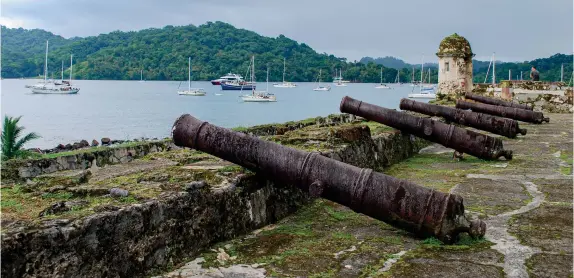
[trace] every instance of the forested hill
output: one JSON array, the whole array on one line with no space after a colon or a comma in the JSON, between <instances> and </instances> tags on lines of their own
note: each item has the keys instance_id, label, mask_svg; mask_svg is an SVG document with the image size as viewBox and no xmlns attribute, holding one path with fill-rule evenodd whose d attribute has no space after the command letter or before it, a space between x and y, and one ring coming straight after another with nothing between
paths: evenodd
<instances>
[{"instance_id":1,"label":"forested hill","mask_svg":"<svg viewBox=\"0 0 574 278\"><path fill-rule=\"evenodd\" d=\"M568 83L571 77L573 68L572 66L574 55L556 54L548 58L541 58L530 61L518 62L506 62L496 61L496 72L497 80L504 80L508 79L509 69L512 79L519 79L522 71L524 79L529 79L529 74L532 66L535 66L540 73L542 81L560 81L561 67L564 64L564 81ZM409 64L398 58L388 56L381 58L364 57L359 61L362 63L368 63L370 62L390 68L399 69L405 68L420 67L420 64ZM485 82L485 78L490 62L484 61L473 60L473 68L474 82L480 83ZM425 63L424 67L436 68L439 65L435 63ZM490 71L486 82L491 82L492 78L492 72Z\"/></svg>"},{"instance_id":2,"label":"forested hill","mask_svg":"<svg viewBox=\"0 0 574 278\"><path fill-rule=\"evenodd\" d=\"M383 65L386 67L395 69L412 68L416 68L420 67L420 64L411 64L407 63L400 59L394 57L388 56L381 58L364 57L360 59L360 62L366 64L370 62L372 62L379 65ZM435 63L425 63L424 66L426 68L437 68L439 64Z\"/></svg>"},{"instance_id":3,"label":"forested hill","mask_svg":"<svg viewBox=\"0 0 574 278\"><path fill-rule=\"evenodd\" d=\"M229 72L233 72L245 75L251 55L255 55L256 77L259 82L265 80L267 66L269 66L270 81L280 81L282 77L283 57L287 59L286 80L295 81L316 81L320 68L323 72L322 81L331 81L336 69L342 68L344 79L359 82L379 82L381 66L373 62L355 63L324 53L318 53L304 43L299 43L282 35L276 38L265 37L251 31L236 28L229 24L221 22L209 22L202 25L170 26L127 32L118 31L91 37L67 39L43 30L10 29L2 26L2 78L36 77L43 74L45 43L49 39L49 76L57 78L60 74L61 62L68 68L70 54L74 54L74 79L87 79L139 80L141 69L146 80L187 80L187 58L192 57L192 80L211 80ZM570 63L565 66L566 73L572 72L572 55L556 55L546 59L540 59L540 65L548 66L550 74L541 68L541 78L556 80L556 64L559 73L560 61L570 59ZM397 74L397 68L383 67L383 82L393 82ZM409 82L411 78L411 67L399 69L401 82ZM482 69L482 80L487 68L476 69L476 80L480 79ZM437 71L435 67L431 71L431 82L437 82ZM497 65L497 73L501 72L500 78L504 77L502 73L505 65ZM420 78L418 66L415 70L415 77ZM508 63L510 68L515 63Z\"/></svg>"},{"instance_id":4,"label":"forested hill","mask_svg":"<svg viewBox=\"0 0 574 278\"><path fill-rule=\"evenodd\" d=\"M187 80L187 57L192 57L192 79L197 80L211 80L229 72L245 74L249 64L250 56L255 55L256 74L259 81L265 80L267 64L270 70L270 80L282 80L283 58L287 58L287 71L286 78L292 81L313 81L317 79L319 69L323 69L322 81L331 80L336 68L342 68L345 79L361 81L380 79L380 69L371 64L371 69L366 65L349 63L332 55L320 54L304 43L299 43L284 36L273 38L261 36L254 32L237 28L222 22L210 22L196 27L192 25L147 29L135 32L122 32L118 31L91 37L68 40L41 30L30 30L2 28L3 56L2 77L8 78L37 76L43 74L45 40L50 38L49 67L50 76L58 77L60 73L61 61L67 66L70 54L74 54L74 77L81 79L140 79L140 70L143 70L144 78L150 80ZM396 70L389 69L383 73L391 80L396 76Z\"/></svg>"}]
</instances>

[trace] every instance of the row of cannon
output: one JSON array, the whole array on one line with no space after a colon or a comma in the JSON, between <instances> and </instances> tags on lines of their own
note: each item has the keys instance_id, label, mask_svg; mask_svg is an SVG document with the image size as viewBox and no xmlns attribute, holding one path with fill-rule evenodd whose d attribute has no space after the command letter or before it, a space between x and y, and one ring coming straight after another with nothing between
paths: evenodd
<instances>
[{"instance_id":1,"label":"row of cannon","mask_svg":"<svg viewBox=\"0 0 574 278\"><path fill-rule=\"evenodd\" d=\"M252 136L213 125L186 114L177 119L172 128L172 137L175 145L196 149L242 166L278 182L295 186L315 197L321 197L348 207L356 212L364 214L410 232L421 237L434 237L446 243L454 243L461 233L467 233L474 238L484 237L487 225L481 220L470 220L465 214L463 198L456 194L444 193L364 168L354 166L321 155L315 152L308 152L284 146ZM458 152L465 153L487 160L503 158L512 160L512 151L504 150L500 139L445 123L366 103L346 96L341 100L340 112L353 114L383 124L453 149ZM513 138L520 134L525 135L527 131L519 128L517 120L539 123L549 120L540 113L513 103L467 94L466 98L485 103L459 101L454 108L423 103L405 99L401 100L400 108L433 116L443 117L448 121Z\"/></svg>"}]
</instances>

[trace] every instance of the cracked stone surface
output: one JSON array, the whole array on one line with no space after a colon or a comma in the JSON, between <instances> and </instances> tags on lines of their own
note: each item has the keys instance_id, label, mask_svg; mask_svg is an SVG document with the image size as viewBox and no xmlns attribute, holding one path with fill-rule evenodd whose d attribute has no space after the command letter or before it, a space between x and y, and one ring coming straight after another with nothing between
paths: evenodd
<instances>
[{"instance_id":1,"label":"cracked stone surface","mask_svg":"<svg viewBox=\"0 0 574 278\"><path fill-rule=\"evenodd\" d=\"M216 244L213 250L227 246L226 252L236 260L217 261L217 252L207 250L200 255L203 261L197 263L201 269L221 271L230 267L258 265L255 269L266 269L255 274L276 277L541 277L572 277L572 204L572 114L549 114L550 123L541 125L520 123L521 127L528 129L528 134L514 139L502 138L505 149L514 150L514 159L509 161L482 161L468 155L461 161L452 160L452 150L436 145L426 148L413 157L385 169L376 169L387 174L444 192L451 192L463 196L468 216L478 217L487 222L487 234L484 240L475 240L463 236L455 245L444 245L433 239L416 238L408 233L325 200L318 200L278 223L237 239ZM186 267L180 266L173 271L180 271Z\"/></svg>"}]
</instances>

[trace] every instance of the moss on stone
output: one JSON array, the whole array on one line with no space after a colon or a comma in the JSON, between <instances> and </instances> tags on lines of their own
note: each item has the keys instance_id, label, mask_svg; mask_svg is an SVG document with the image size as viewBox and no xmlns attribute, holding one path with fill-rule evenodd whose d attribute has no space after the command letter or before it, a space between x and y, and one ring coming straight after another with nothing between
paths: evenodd
<instances>
[{"instance_id":1,"label":"moss on stone","mask_svg":"<svg viewBox=\"0 0 574 278\"><path fill-rule=\"evenodd\" d=\"M455 33L447 37L442 40L439 46L439 50L437 56L441 57L446 56L450 56L462 58L466 60L472 59L473 55L470 44L464 37L460 36L456 33Z\"/></svg>"}]
</instances>

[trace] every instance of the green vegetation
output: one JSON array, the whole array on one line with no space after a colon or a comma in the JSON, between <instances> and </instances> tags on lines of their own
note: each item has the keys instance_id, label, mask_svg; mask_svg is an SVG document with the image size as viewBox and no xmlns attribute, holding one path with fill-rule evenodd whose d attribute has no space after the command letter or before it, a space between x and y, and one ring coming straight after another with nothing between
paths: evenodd
<instances>
[{"instance_id":1,"label":"green vegetation","mask_svg":"<svg viewBox=\"0 0 574 278\"><path fill-rule=\"evenodd\" d=\"M530 61L518 62L502 62L498 61L496 64L496 76L498 81L508 79L509 70L511 70L512 79L515 80L520 77L520 72L523 72L523 80L530 80L529 74L532 66L535 66L540 73L540 81L560 81L561 65L564 64L564 82L568 83L571 78L573 69L573 55L556 54L547 58L541 58ZM485 82L484 81L489 62L479 61L473 61L473 81L479 83ZM491 71L487 80L487 83L492 81L492 71Z\"/></svg>"},{"instance_id":2,"label":"green vegetation","mask_svg":"<svg viewBox=\"0 0 574 278\"><path fill-rule=\"evenodd\" d=\"M523 80L530 80L529 76L531 68L534 65L540 73L540 80L545 81L560 81L561 64L564 64L564 82L568 83L572 75L572 63L573 55L556 54L548 58L541 58L530 61L516 62L503 62L497 61L496 66L496 75L498 81L508 79L508 71L511 70L512 80L520 79L520 72L523 71ZM392 57L377 58L365 57L359 61L364 64L373 63L387 67L397 69L401 69L401 81L405 82L410 81L411 77L409 69L415 68L415 70L420 68L420 64L409 64L399 59ZM490 61L483 61L473 60L473 82L480 83L484 82L487 71ZM431 68L431 81L435 82L437 79L437 70L438 64L434 63L425 63L424 68ZM487 83L491 81L492 71L490 71ZM420 71L415 76L416 80L420 79Z\"/></svg>"},{"instance_id":3,"label":"green vegetation","mask_svg":"<svg viewBox=\"0 0 574 278\"><path fill-rule=\"evenodd\" d=\"M261 36L254 32L237 28L222 22L210 22L199 26L167 26L163 28L154 28L132 32L123 32L117 31L92 37L67 39L42 30L13 29L2 27L3 57L3 69L2 76L6 78L33 77L43 74L45 40L50 39L49 69L59 69L61 61L67 61L73 52L75 60L74 79L89 79L138 80L142 69L145 80L187 80L187 56L192 58L192 79L197 80L208 80L216 78L228 72L235 72L244 75L248 67L250 55L255 55L257 80L265 80L265 72L268 64L270 71L270 80L282 80L283 58L287 58L287 68L286 79L293 81L315 81L321 68L323 72L322 81L329 81L336 69L341 68L346 79L364 82L378 82L380 78L380 67L374 64L348 63L343 59L325 53L319 54L304 43L299 43L282 35L275 38ZM393 69L384 69L383 74L387 82L394 80L397 71ZM49 70L50 77L58 78L60 72Z\"/></svg>"},{"instance_id":4,"label":"green vegetation","mask_svg":"<svg viewBox=\"0 0 574 278\"><path fill-rule=\"evenodd\" d=\"M2 25L3 59L2 78L36 77L43 74L44 54L46 40L50 40L49 69L59 69L61 61L68 61L70 53L75 55L74 79L139 80L141 69L146 80L187 80L187 57L192 57L192 80L210 80L229 72L245 74L251 54L256 56L256 80L265 80L266 67L269 66L270 81L282 80L283 58L287 58L286 79L294 82L315 81L320 68L323 73L322 81L330 81L335 74L336 69L341 68L345 79L357 82L380 82L380 63L386 58L364 58L359 62L347 62L345 58L340 58L324 53L318 53L304 43L299 43L282 35L275 38L265 37L251 31L236 28L229 24L221 22L209 22L203 25L171 26L126 32L117 31L92 37L66 39L43 30L10 29ZM549 58L520 63L497 63L497 73L500 78L507 78L509 68L516 74L530 69L530 64L536 65L541 74L541 80L559 80L560 64L565 63L565 80L569 80L572 69L572 55L557 54ZM391 82L395 80L398 70L402 82L410 82L414 66L415 79L420 79L420 66L407 64L393 57L392 63L383 69L383 82ZM488 62L475 61L475 82L483 82ZM435 65L431 67L431 82L438 82L438 71ZM58 78L59 74L57 70L49 71L50 77Z\"/></svg>"},{"instance_id":5,"label":"green vegetation","mask_svg":"<svg viewBox=\"0 0 574 278\"><path fill-rule=\"evenodd\" d=\"M134 141L132 142L127 142L115 145L109 146L100 146L80 149L62 152L45 154L41 155L42 158L55 158L57 157L73 155L85 153L89 153L114 148L121 148L134 147L146 144L150 142L142 141Z\"/></svg>"},{"instance_id":6,"label":"green vegetation","mask_svg":"<svg viewBox=\"0 0 574 278\"><path fill-rule=\"evenodd\" d=\"M34 132L23 135L24 127L18 125L19 121L21 117L12 118L14 117L5 116L2 130L1 141L2 160L6 160L14 158L24 158L28 157L32 155L32 153L23 149L24 145L30 141L41 137Z\"/></svg>"},{"instance_id":7,"label":"green vegetation","mask_svg":"<svg viewBox=\"0 0 574 278\"><path fill-rule=\"evenodd\" d=\"M66 39L43 30L10 29L2 26L3 56L3 69L2 76L6 78L33 77L43 74L44 51L45 41L50 40L49 68L59 68L61 61L67 61L70 53L74 54L76 65L73 78L83 79L139 80L141 69L145 79L162 80L185 80L187 76L187 56L192 58L192 79L197 80L210 80L229 72L245 73L251 55L257 55L256 72L258 80L264 80L267 64L270 69L270 80L279 81L282 77L283 57L287 58L287 68L286 79L293 81L316 81L319 69L323 70L323 81L330 81L336 69L342 68L345 79L361 82L380 82L380 67L373 63L347 63L345 59L324 53L319 54L304 43L300 44L282 35L276 38L265 37L243 29L238 29L228 24L220 22L210 22L199 26L167 26L163 28L154 28L133 32L122 32L118 31L93 37ZM384 82L393 82L398 70L387 68L383 70ZM410 68L400 72L402 81L410 80ZM58 71L52 71L50 77L59 77ZM437 80L435 70L432 80Z\"/></svg>"}]
</instances>

